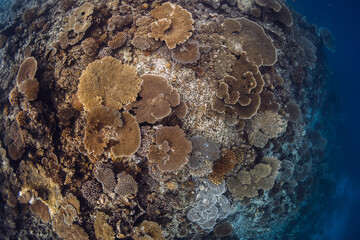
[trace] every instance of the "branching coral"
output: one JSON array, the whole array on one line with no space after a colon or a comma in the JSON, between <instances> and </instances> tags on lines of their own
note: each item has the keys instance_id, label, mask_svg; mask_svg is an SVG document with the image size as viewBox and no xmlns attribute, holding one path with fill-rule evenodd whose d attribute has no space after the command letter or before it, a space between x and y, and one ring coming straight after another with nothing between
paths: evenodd
<instances>
[{"instance_id":1,"label":"branching coral","mask_svg":"<svg viewBox=\"0 0 360 240\"><path fill-rule=\"evenodd\" d=\"M138 76L135 68L129 65L124 65L118 60L112 57L106 57L100 60L97 60L87 66L87 67L81 74L77 93L80 101L83 105L85 110L88 111L94 107L102 105L115 109L120 109L125 105L136 100L137 95L140 90L142 80Z\"/></svg>"},{"instance_id":2,"label":"branching coral","mask_svg":"<svg viewBox=\"0 0 360 240\"><path fill-rule=\"evenodd\" d=\"M149 74L141 75L143 82L139 95L142 99L129 105L134 109L137 119L139 123L146 122L150 123L154 123L158 120L163 118L167 116L171 113L171 108L176 106L180 104L180 97L177 91L172 86L168 84L166 79L162 76Z\"/></svg>"},{"instance_id":3,"label":"branching coral","mask_svg":"<svg viewBox=\"0 0 360 240\"><path fill-rule=\"evenodd\" d=\"M156 39L164 40L169 49L175 48L177 44L183 43L191 36L194 29L193 25L194 21L193 21L191 13L184 9L180 6L168 2L154 9L149 13L157 20L151 24L151 31L150 36Z\"/></svg>"},{"instance_id":4,"label":"branching coral","mask_svg":"<svg viewBox=\"0 0 360 240\"><path fill-rule=\"evenodd\" d=\"M225 29L223 33L227 46L234 54L239 55L244 51L247 53L247 59L251 62L257 66L270 66L274 64L277 59L275 46L269 36L265 33L263 28L261 26L254 22L244 18L241 18L237 20L231 19L226 19L224 22Z\"/></svg>"},{"instance_id":5,"label":"branching coral","mask_svg":"<svg viewBox=\"0 0 360 240\"><path fill-rule=\"evenodd\" d=\"M244 197L251 198L258 196L258 190L266 190L271 189L274 185L276 177L280 168L280 162L277 158L273 157L265 156L260 163L254 166L250 171L242 170L237 174L236 178L227 178L227 185L232 195L235 199L243 200Z\"/></svg>"},{"instance_id":6,"label":"branching coral","mask_svg":"<svg viewBox=\"0 0 360 240\"><path fill-rule=\"evenodd\" d=\"M188 154L192 151L192 146L190 141L186 139L185 134L181 128L177 127L163 127L156 132L156 142L157 146L152 146L149 151L148 158L149 162L157 164L158 168L163 172L171 172L179 169L188 162Z\"/></svg>"}]
</instances>

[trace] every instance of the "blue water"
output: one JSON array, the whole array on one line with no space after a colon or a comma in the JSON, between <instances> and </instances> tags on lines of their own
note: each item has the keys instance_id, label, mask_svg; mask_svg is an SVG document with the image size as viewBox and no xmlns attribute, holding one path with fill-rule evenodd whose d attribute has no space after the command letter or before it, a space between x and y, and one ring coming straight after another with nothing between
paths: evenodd
<instances>
[{"instance_id":1,"label":"blue water","mask_svg":"<svg viewBox=\"0 0 360 240\"><path fill-rule=\"evenodd\" d=\"M312 235L313 239L360 239L360 231L359 224L360 208L359 204L360 198L360 189L359 185L360 181L360 128L359 124L360 108L360 77L359 79L360 34L359 27L360 23L358 10L360 6L358 1L351 0L341 1L327 0L305 1L298 0L295 2L288 2L295 10L305 16L309 23L313 23L319 27L326 27L332 32L335 38L336 52L326 51L329 67L331 70L331 77L329 81L330 91L336 95L335 99L333 103L337 105L337 121L332 123L335 127L337 135L329 136L333 139L327 139L333 142L339 144L339 151L328 153L337 156L334 166L337 181L336 191L330 200L327 212L323 214L322 227Z\"/></svg>"}]
</instances>

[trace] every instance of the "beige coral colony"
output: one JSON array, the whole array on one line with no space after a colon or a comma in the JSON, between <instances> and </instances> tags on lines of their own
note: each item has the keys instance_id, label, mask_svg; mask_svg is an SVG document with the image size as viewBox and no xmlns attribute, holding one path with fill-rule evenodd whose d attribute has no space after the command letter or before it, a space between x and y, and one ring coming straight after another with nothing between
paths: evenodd
<instances>
[{"instance_id":1,"label":"beige coral colony","mask_svg":"<svg viewBox=\"0 0 360 240\"><path fill-rule=\"evenodd\" d=\"M215 0L173 1L63 0L58 1L28 1L11 10L19 15L17 24L11 27L10 34L0 36L0 54L15 51L11 58L3 57L13 65L2 64L4 75L1 86L7 94L5 100L1 99L1 183L0 192L5 204L1 214L9 215L0 222L7 230L0 230L5 239L61 239L68 240L91 239L107 240L122 239L146 240L175 239L289 239L289 232L276 226L293 223L320 180L314 166L327 141L316 131L308 133L307 127L315 119L307 109L321 83L313 83L310 77L316 75L318 36L310 24L289 9L282 0ZM294 225L291 230L294 237L298 228Z\"/></svg>"}]
</instances>

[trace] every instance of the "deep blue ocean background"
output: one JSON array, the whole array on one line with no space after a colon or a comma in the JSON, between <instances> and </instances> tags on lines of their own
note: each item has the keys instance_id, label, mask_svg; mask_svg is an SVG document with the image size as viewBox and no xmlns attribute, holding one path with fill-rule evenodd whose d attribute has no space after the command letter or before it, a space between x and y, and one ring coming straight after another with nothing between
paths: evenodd
<instances>
[{"instance_id":1,"label":"deep blue ocean background","mask_svg":"<svg viewBox=\"0 0 360 240\"><path fill-rule=\"evenodd\" d=\"M306 17L307 21L314 24L319 27L326 27L331 31L335 39L336 53L325 50L329 68L331 71L329 79L329 92L331 96L330 104L334 104L334 112L335 116L327 116L336 133L330 131L322 133L328 138L328 142L339 146L334 148L329 148L328 157L336 158L333 165L337 182L336 191L331 198L327 207L327 211L323 213L323 217L320 220L322 228L313 233L312 239L360 239L360 166L360 91L359 63L360 49L360 30L359 9L360 5L359 1L351 0L340 1L330 0L317 0L313 1L309 0L296 0L286 3L302 15Z\"/></svg>"}]
</instances>

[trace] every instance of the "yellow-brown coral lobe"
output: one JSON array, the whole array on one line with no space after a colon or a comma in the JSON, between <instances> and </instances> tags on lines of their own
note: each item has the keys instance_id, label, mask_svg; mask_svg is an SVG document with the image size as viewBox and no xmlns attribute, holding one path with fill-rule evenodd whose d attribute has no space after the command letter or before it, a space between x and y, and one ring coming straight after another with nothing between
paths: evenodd
<instances>
[{"instance_id":1,"label":"yellow-brown coral lobe","mask_svg":"<svg viewBox=\"0 0 360 240\"><path fill-rule=\"evenodd\" d=\"M35 58L33 57L28 57L30 58L26 58L21 65L17 75L16 80L18 86L23 82L26 80L34 78L37 70L37 62Z\"/></svg>"},{"instance_id":2,"label":"yellow-brown coral lobe","mask_svg":"<svg viewBox=\"0 0 360 240\"><path fill-rule=\"evenodd\" d=\"M139 149L141 142L141 140L140 129L135 117L131 115L131 114L127 112L123 112L122 115L123 126L117 128L116 132L118 136L116 140L120 143L116 144L111 150L114 155L118 157L125 156L129 156L134 153Z\"/></svg>"},{"instance_id":3,"label":"yellow-brown coral lobe","mask_svg":"<svg viewBox=\"0 0 360 240\"><path fill-rule=\"evenodd\" d=\"M151 24L151 32L150 36L156 39L164 40L169 49L172 49L176 47L176 45L183 43L191 36L194 29L193 24L192 14L178 5L173 4L168 2L158 7L151 11L151 14L157 21Z\"/></svg>"},{"instance_id":4,"label":"yellow-brown coral lobe","mask_svg":"<svg viewBox=\"0 0 360 240\"><path fill-rule=\"evenodd\" d=\"M158 146L162 145L165 140L168 143L170 148L168 152L165 152L161 150L156 151L152 146L151 153L148 157L150 162L156 162L158 167L162 172L171 172L179 169L188 162L188 154L191 152L192 146L190 141L186 139L185 134L181 128L177 127L163 127L156 132L156 142Z\"/></svg>"},{"instance_id":5,"label":"yellow-brown coral lobe","mask_svg":"<svg viewBox=\"0 0 360 240\"><path fill-rule=\"evenodd\" d=\"M79 80L78 91L77 93L80 101L83 105L85 110L88 111L92 108L103 105L111 108L120 110L123 106L136 100L137 95L140 90L142 80L138 77L136 69L132 66L122 64L122 62L112 57L106 57L100 60L97 60L90 64L88 66L82 73Z\"/></svg>"}]
</instances>

